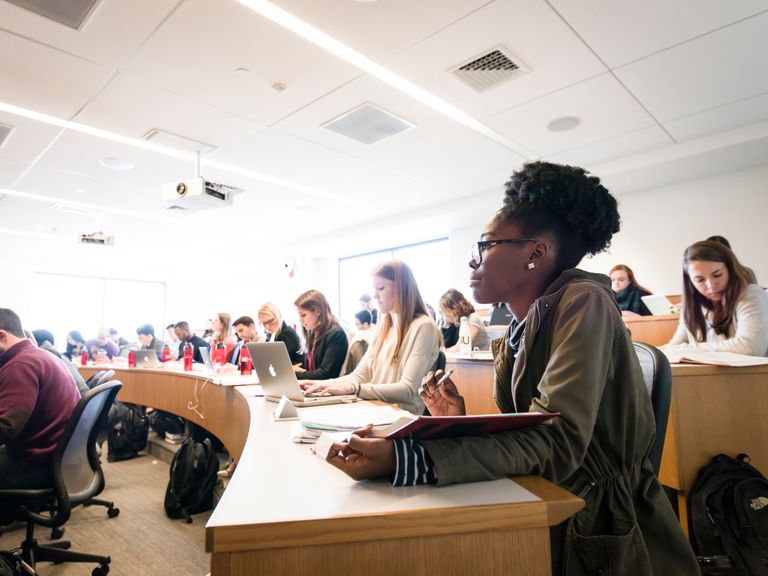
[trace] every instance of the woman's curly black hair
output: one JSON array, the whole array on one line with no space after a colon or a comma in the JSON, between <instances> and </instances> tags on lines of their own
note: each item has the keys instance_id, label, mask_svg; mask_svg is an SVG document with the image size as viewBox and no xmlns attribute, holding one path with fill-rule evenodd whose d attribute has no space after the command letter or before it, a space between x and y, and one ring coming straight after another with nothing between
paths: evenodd
<instances>
[{"instance_id":1,"label":"woman's curly black hair","mask_svg":"<svg viewBox=\"0 0 768 576\"><path fill-rule=\"evenodd\" d=\"M555 237L558 244L558 263L561 270L575 267L586 254L594 255L608 248L613 235L620 230L620 220L616 200L595 176L591 176L582 168L545 162L526 163L505 185L504 207L496 215L497 224L515 223L520 226L524 235L534 237L542 233L549 232Z\"/></svg>"}]
</instances>

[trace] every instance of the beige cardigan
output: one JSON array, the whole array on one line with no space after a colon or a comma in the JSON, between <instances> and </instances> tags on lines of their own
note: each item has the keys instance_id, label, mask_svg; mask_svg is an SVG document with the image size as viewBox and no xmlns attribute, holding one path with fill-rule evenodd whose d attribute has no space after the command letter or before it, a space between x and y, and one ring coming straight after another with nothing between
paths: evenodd
<instances>
[{"instance_id":1,"label":"beige cardigan","mask_svg":"<svg viewBox=\"0 0 768 576\"><path fill-rule=\"evenodd\" d=\"M421 415L424 410L424 405L417 392L424 377L434 366L438 355L440 342L438 330L434 322L426 315L414 320L406 333L398 355L397 361L393 366L388 360L391 351L394 347L397 319L393 316L393 326L380 352L380 359L374 364L373 354L375 343L371 344L355 370L346 376L326 381L329 384L354 384L359 386L358 396L362 399L383 401L397 404L403 409Z\"/></svg>"}]
</instances>

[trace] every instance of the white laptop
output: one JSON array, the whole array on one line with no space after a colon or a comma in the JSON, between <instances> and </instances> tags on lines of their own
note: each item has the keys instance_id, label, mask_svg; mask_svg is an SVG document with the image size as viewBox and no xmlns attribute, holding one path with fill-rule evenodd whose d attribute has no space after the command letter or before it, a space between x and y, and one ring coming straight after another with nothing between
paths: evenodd
<instances>
[{"instance_id":1,"label":"white laptop","mask_svg":"<svg viewBox=\"0 0 768 576\"><path fill-rule=\"evenodd\" d=\"M156 351L153 349L143 349L141 350L134 350L134 355L135 367L140 368L158 368L162 366L161 362L158 360Z\"/></svg>"},{"instance_id":2,"label":"white laptop","mask_svg":"<svg viewBox=\"0 0 768 576\"><path fill-rule=\"evenodd\" d=\"M323 396L305 396L299 385L286 346L282 341L277 342L255 343L247 343L246 346L251 356L253 366L263 390L265 399L275 402L279 402L282 396L286 396L295 406L301 407L355 402L359 399L353 395Z\"/></svg>"},{"instance_id":3,"label":"white laptop","mask_svg":"<svg viewBox=\"0 0 768 576\"><path fill-rule=\"evenodd\" d=\"M258 378L254 376L245 376L238 374L217 374L212 364L210 356L210 352L206 347L201 347L200 352L204 367L204 371L214 384L225 386L234 386L258 384Z\"/></svg>"},{"instance_id":4,"label":"white laptop","mask_svg":"<svg viewBox=\"0 0 768 576\"><path fill-rule=\"evenodd\" d=\"M641 299L653 316L654 315L668 315L673 313L673 305L665 295L649 295L647 296L642 296Z\"/></svg>"}]
</instances>

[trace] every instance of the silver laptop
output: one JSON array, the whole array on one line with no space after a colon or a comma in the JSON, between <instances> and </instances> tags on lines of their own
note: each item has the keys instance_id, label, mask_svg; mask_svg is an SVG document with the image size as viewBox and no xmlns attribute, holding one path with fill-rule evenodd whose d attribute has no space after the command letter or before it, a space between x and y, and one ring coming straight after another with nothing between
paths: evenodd
<instances>
[{"instance_id":1,"label":"silver laptop","mask_svg":"<svg viewBox=\"0 0 768 576\"><path fill-rule=\"evenodd\" d=\"M668 315L673 313L673 305L665 295L649 295L647 296L642 296L641 299L653 316L654 315Z\"/></svg>"},{"instance_id":2,"label":"silver laptop","mask_svg":"<svg viewBox=\"0 0 768 576\"><path fill-rule=\"evenodd\" d=\"M355 402L359 399L355 395L322 396L305 396L300 387L284 342L267 342L265 343L247 343L246 346L251 356L253 366L263 390L265 399L278 403L283 396L288 397L295 406L301 407Z\"/></svg>"},{"instance_id":3,"label":"silver laptop","mask_svg":"<svg viewBox=\"0 0 768 576\"><path fill-rule=\"evenodd\" d=\"M135 366L138 368L154 368L161 367L162 363L158 360L156 351L153 349L143 349L141 350L134 350L134 356Z\"/></svg>"}]
</instances>

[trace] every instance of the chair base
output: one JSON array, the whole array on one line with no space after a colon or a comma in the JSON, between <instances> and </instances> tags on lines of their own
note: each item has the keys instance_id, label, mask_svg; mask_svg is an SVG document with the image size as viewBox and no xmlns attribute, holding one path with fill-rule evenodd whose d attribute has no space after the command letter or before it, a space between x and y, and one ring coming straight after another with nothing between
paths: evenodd
<instances>
[{"instance_id":1,"label":"chair base","mask_svg":"<svg viewBox=\"0 0 768 576\"><path fill-rule=\"evenodd\" d=\"M61 541L42 546L34 537L34 523L28 522L25 541L21 544L20 558L34 571L38 562L49 562L60 563L65 562L88 563L94 563L99 565L92 572L93 576L105 576L109 571L110 557L100 555L83 553L69 550L71 544L67 541Z\"/></svg>"}]
</instances>

